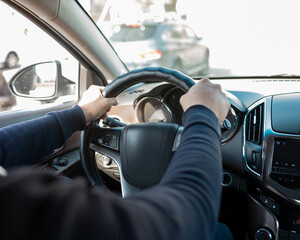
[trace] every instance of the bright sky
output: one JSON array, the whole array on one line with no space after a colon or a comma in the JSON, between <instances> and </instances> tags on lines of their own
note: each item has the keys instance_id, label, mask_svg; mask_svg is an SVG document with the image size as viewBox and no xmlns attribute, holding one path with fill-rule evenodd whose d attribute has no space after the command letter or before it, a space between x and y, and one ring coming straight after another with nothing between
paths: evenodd
<instances>
[{"instance_id":1,"label":"bright sky","mask_svg":"<svg viewBox=\"0 0 300 240\"><path fill-rule=\"evenodd\" d=\"M236 75L257 71L263 74L297 73L300 74L300 63L299 59L300 53L300 16L299 12L300 6L300 1L296 0L193 0L178 0L180 9L187 14L191 27L200 35L204 37L203 43L209 47L211 52L211 67L228 68Z\"/></svg>"}]
</instances>

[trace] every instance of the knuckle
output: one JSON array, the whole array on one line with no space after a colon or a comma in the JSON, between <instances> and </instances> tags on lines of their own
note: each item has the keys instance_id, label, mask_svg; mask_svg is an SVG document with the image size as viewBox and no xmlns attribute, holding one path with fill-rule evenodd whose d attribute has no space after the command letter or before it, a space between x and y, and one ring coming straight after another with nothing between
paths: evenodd
<instances>
[{"instance_id":1,"label":"knuckle","mask_svg":"<svg viewBox=\"0 0 300 240\"><path fill-rule=\"evenodd\" d=\"M230 102L227 100L227 105L229 109L231 106Z\"/></svg>"},{"instance_id":2,"label":"knuckle","mask_svg":"<svg viewBox=\"0 0 300 240\"><path fill-rule=\"evenodd\" d=\"M209 81L209 79L208 78L205 78L201 79L201 82L206 83L210 82Z\"/></svg>"},{"instance_id":3,"label":"knuckle","mask_svg":"<svg viewBox=\"0 0 300 240\"><path fill-rule=\"evenodd\" d=\"M214 89L220 91L222 90L220 89L222 89L220 84L214 84Z\"/></svg>"}]
</instances>

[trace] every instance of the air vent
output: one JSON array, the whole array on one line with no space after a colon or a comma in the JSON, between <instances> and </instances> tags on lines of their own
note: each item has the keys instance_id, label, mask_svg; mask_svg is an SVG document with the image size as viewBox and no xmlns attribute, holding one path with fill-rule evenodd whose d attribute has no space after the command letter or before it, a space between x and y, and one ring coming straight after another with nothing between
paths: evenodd
<instances>
[{"instance_id":1,"label":"air vent","mask_svg":"<svg viewBox=\"0 0 300 240\"><path fill-rule=\"evenodd\" d=\"M129 94L137 94L142 93L146 90L143 89L138 90L130 91Z\"/></svg>"},{"instance_id":2,"label":"air vent","mask_svg":"<svg viewBox=\"0 0 300 240\"><path fill-rule=\"evenodd\" d=\"M263 131L263 118L264 108L264 104L260 104L252 110L250 111L252 112L248 113L246 121L246 140L255 144L260 145L261 145L262 141Z\"/></svg>"}]
</instances>

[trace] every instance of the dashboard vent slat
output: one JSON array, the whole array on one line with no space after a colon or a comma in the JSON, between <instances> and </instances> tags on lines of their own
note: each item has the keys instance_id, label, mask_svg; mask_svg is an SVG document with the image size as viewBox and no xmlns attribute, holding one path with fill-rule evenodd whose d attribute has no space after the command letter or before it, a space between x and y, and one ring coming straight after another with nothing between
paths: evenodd
<instances>
[{"instance_id":1,"label":"dashboard vent slat","mask_svg":"<svg viewBox=\"0 0 300 240\"><path fill-rule=\"evenodd\" d=\"M251 111L248 115L246 121L246 140L259 145L262 143L262 139L263 133L262 135L263 127L263 116L264 104L260 104L252 110Z\"/></svg>"}]
</instances>

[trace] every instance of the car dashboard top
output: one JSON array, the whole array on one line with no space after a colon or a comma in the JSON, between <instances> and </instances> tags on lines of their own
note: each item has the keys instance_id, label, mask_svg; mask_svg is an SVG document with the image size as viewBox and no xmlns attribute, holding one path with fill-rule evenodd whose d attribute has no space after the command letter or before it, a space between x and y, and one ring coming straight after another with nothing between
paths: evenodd
<instances>
[{"instance_id":1,"label":"car dashboard top","mask_svg":"<svg viewBox=\"0 0 300 240\"><path fill-rule=\"evenodd\" d=\"M221 132L223 164L226 169L255 182L258 188L262 188L282 200L297 207L300 207L300 158L300 121L300 94L294 91L300 88L300 84L298 80L264 79L256 79L230 79L212 79L228 91L227 94L231 107L226 119L220 124ZM139 123L150 122L170 122L180 124L183 111L179 103L180 97L185 93L180 89L166 83L153 83L149 84L140 84L132 87L118 96L118 98L122 105L133 105L135 116L135 122ZM126 123L126 117L118 116L122 118Z\"/></svg>"}]
</instances>

